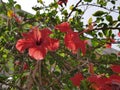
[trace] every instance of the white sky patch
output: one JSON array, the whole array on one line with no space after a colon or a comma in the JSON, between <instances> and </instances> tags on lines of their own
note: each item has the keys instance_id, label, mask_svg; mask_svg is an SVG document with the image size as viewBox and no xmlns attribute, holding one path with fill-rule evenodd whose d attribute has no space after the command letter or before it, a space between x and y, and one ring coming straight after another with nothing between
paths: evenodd
<instances>
[{"instance_id":1,"label":"white sky patch","mask_svg":"<svg viewBox=\"0 0 120 90\"><path fill-rule=\"evenodd\" d=\"M41 5L38 3L37 4L37 0L13 0L17 2L17 4L20 4L22 8L22 10L26 11L30 13L35 14L37 12L32 9L32 7L36 5L39 6ZM79 1L77 0L69 0L69 2L67 4L67 8L71 5L77 3ZM50 3L54 1L55 0L43 0L44 3L45 1L45 5L49 5ZM3 0L4 2L8 2L8 0Z\"/></svg>"}]
</instances>

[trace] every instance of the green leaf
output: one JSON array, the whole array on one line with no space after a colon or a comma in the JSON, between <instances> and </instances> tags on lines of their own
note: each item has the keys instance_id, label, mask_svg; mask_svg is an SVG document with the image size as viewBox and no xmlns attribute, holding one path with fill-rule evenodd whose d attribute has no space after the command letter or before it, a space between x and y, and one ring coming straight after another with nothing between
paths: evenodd
<instances>
[{"instance_id":1,"label":"green leaf","mask_svg":"<svg viewBox=\"0 0 120 90\"><path fill-rule=\"evenodd\" d=\"M91 24L93 20L92 21L92 16L90 19L89 17L88 24Z\"/></svg>"},{"instance_id":2,"label":"green leaf","mask_svg":"<svg viewBox=\"0 0 120 90\"><path fill-rule=\"evenodd\" d=\"M112 16L111 15L107 15L106 18L106 19L108 22L112 22L113 20Z\"/></svg>"},{"instance_id":3,"label":"green leaf","mask_svg":"<svg viewBox=\"0 0 120 90\"><path fill-rule=\"evenodd\" d=\"M21 6L18 4L16 4L15 7L15 9L17 9L21 10Z\"/></svg>"},{"instance_id":4,"label":"green leaf","mask_svg":"<svg viewBox=\"0 0 120 90\"><path fill-rule=\"evenodd\" d=\"M112 30L109 30L109 36L112 36Z\"/></svg>"},{"instance_id":5,"label":"green leaf","mask_svg":"<svg viewBox=\"0 0 120 90\"><path fill-rule=\"evenodd\" d=\"M106 6L107 5L107 1L105 0L97 0L97 4L100 4L102 6Z\"/></svg>"},{"instance_id":6,"label":"green leaf","mask_svg":"<svg viewBox=\"0 0 120 90\"><path fill-rule=\"evenodd\" d=\"M64 14L66 17L68 14L67 10L65 10L61 13Z\"/></svg>"},{"instance_id":7,"label":"green leaf","mask_svg":"<svg viewBox=\"0 0 120 90\"><path fill-rule=\"evenodd\" d=\"M109 31L111 30L105 30L107 29L103 30L102 31L106 37L109 37Z\"/></svg>"},{"instance_id":8,"label":"green leaf","mask_svg":"<svg viewBox=\"0 0 120 90\"><path fill-rule=\"evenodd\" d=\"M118 21L120 21L120 14L118 17Z\"/></svg>"},{"instance_id":9,"label":"green leaf","mask_svg":"<svg viewBox=\"0 0 120 90\"><path fill-rule=\"evenodd\" d=\"M98 35L101 37L103 37L103 33L99 32Z\"/></svg>"},{"instance_id":10,"label":"green leaf","mask_svg":"<svg viewBox=\"0 0 120 90\"><path fill-rule=\"evenodd\" d=\"M92 46L95 47L99 45L99 44L98 40L94 39L92 39L91 42L92 42Z\"/></svg>"},{"instance_id":11,"label":"green leaf","mask_svg":"<svg viewBox=\"0 0 120 90\"><path fill-rule=\"evenodd\" d=\"M0 80L4 80L8 78L6 75L2 74L0 74Z\"/></svg>"},{"instance_id":12,"label":"green leaf","mask_svg":"<svg viewBox=\"0 0 120 90\"><path fill-rule=\"evenodd\" d=\"M58 9L56 8L58 8L58 4L56 3L52 3L49 5L51 9L54 8Z\"/></svg>"},{"instance_id":13,"label":"green leaf","mask_svg":"<svg viewBox=\"0 0 120 90\"><path fill-rule=\"evenodd\" d=\"M73 10L74 6L75 5L71 5L69 9L72 10Z\"/></svg>"},{"instance_id":14,"label":"green leaf","mask_svg":"<svg viewBox=\"0 0 120 90\"><path fill-rule=\"evenodd\" d=\"M36 0L40 3L43 4L43 1L41 0Z\"/></svg>"},{"instance_id":15,"label":"green leaf","mask_svg":"<svg viewBox=\"0 0 120 90\"><path fill-rule=\"evenodd\" d=\"M110 2L113 4L115 4L115 1L113 0Z\"/></svg>"},{"instance_id":16,"label":"green leaf","mask_svg":"<svg viewBox=\"0 0 120 90\"><path fill-rule=\"evenodd\" d=\"M93 0L83 0L86 2L91 2Z\"/></svg>"},{"instance_id":17,"label":"green leaf","mask_svg":"<svg viewBox=\"0 0 120 90\"><path fill-rule=\"evenodd\" d=\"M97 11L92 15L95 16L101 16L107 13L103 11Z\"/></svg>"}]
</instances>

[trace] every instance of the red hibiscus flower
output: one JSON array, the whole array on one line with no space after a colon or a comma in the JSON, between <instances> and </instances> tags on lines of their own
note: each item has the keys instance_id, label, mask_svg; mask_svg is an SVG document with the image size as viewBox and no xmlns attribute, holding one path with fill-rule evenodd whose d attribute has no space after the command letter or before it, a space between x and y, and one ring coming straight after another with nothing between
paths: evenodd
<instances>
[{"instance_id":1,"label":"red hibiscus flower","mask_svg":"<svg viewBox=\"0 0 120 90\"><path fill-rule=\"evenodd\" d=\"M88 81L91 82L91 87L96 90L112 90L110 86L108 85L109 79L105 77L103 77L99 75L93 75L89 77L88 76Z\"/></svg>"},{"instance_id":2,"label":"red hibiscus flower","mask_svg":"<svg viewBox=\"0 0 120 90\"><path fill-rule=\"evenodd\" d=\"M27 70L29 66L28 65L25 61L23 65L23 70Z\"/></svg>"},{"instance_id":3,"label":"red hibiscus flower","mask_svg":"<svg viewBox=\"0 0 120 90\"><path fill-rule=\"evenodd\" d=\"M110 42L113 43L117 42L115 40L115 39L110 38Z\"/></svg>"},{"instance_id":4,"label":"red hibiscus flower","mask_svg":"<svg viewBox=\"0 0 120 90\"><path fill-rule=\"evenodd\" d=\"M63 3L66 5L68 1L69 0L59 0L58 3L58 4L62 6Z\"/></svg>"},{"instance_id":5,"label":"red hibiscus flower","mask_svg":"<svg viewBox=\"0 0 120 90\"><path fill-rule=\"evenodd\" d=\"M106 48L111 48L112 44L111 46L111 43L108 43L106 44L105 45Z\"/></svg>"},{"instance_id":6,"label":"red hibiscus flower","mask_svg":"<svg viewBox=\"0 0 120 90\"><path fill-rule=\"evenodd\" d=\"M22 17L19 16L14 13L13 12L12 16L15 20L16 22L20 24L21 22L22 24Z\"/></svg>"},{"instance_id":7,"label":"red hibiscus flower","mask_svg":"<svg viewBox=\"0 0 120 90\"><path fill-rule=\"evenodd\" d=\"M120 73L120 65L112 65L111 68L113 72Z\"/></svg>"},{"instance_id":8,"label":"red hibiscus flower","mask_svg":"<svg viewBox=\"0 0 120 90\"><path fill-rule=\"evenodd\" d=\"M112 75L108 78L96 75L88 77L88 81L91 82L91 87L96 90L120 90L120 76L116 75Z\"/></svg>"},{"instance_id":9,"label":"red hibiscus flower","mask_svg":"<svg viewBox=\"0 0 120 90\"><path fill-rule=\"evenodd\" d=\"M66 34L64 40L64 44L65 42L66 47L74 53L78 53L76 52L80 49L82 52L84 56L86 52L86 45L84 41L82 40L80 40L79 35L79 33L77 32L73 32L73 30L71 28L69 23L68 22L64 22L60 24L55 26L55 29L59 29L61 32L65 32Z\"/></svg>"},{"instance_id":10,"label":"red hibiscus flower","mask_svg":"<svg viewBox=\"0 0 120 90\"><path fill-rule=\"evenodd\" d=\"M70 32L72 33L67 33L65 36L64 40L66 47L74 53L78 53L76 52L80 49L82 52L84 56L86 52L86 45L83 40L80 40L79 35L77 32Z\"/></svg>"},{"instance_id":11,"label":"red hibiscus flower","mask_svg":"<svg viewBox=\"0 0 120 90\"><path fill-rule=\"evenodd\" d=\"M72 30L69 23L68 22L64 22L60 24L55 26L55 29L58 29L62 32L69 33L67 32L72 32Z\"/></svg>"},{"instance_id":12,"label":"red hibiscus flower","mask_svg":"<svg viewBox=\"0 0 120 90\"><path fill-rule=\"evenodd\" d=\"M83 80L84 79L82 74L80 73L76 73L73 78L72 76L70 79L71 80L73 85L76 86L78 86L79 87L82 79Z\"/></svg>"},{"instance_id":13,"label":"red hibiscus flower","mask_svg":"<svg viewBox=\"0 0 120 90\"><path fill-rule=\"evenodd\" d=\"M120 32L118 32L118 36L120 37Z\"/></svg>"},{"instance_id":14,"label":"red hibiscus flower","mask_svg":"<svg viewBox=\"0 0 120 90\"><path fill-rule=\"evenodd\" d=\"M39 28L37 27L35 27L31 29L30 32L26 33L24 33L22 34L23 38L24 39L19 39L17 42L16 46L17 50L21 52L22 54L26 48L27 50L28 48L29 55L33 58L37 60L41 60L44 59L45 55L46 55L48 50L53 51L57 49L58 49L59 45L59 41L57 39L53 39L49 37L49 34L53 33L48 29L47 28L45 29L39 30Z\"/></svg>"},{"instance_id":15,"label":"red hibiscus flower","mask_svg":"<svg viewBox=\"0 0 120 90\"><path fill-rule=\"evenodd\" d=\"M106 88L107 89L101 89L102 90L120 90L120 76L116 75L111 75L109 78L109 79L105 85L104 86L104 87L101 88L104 88L106 86L107 87L111 88L110 89Z\"/></svg>"}]
</instances>

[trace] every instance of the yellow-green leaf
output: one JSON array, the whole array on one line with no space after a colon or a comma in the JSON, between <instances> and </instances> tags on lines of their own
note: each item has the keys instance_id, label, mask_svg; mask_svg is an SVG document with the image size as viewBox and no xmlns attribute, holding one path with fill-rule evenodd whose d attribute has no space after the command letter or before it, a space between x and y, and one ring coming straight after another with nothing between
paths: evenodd
<instances>
[{"instance_id":1,"label":"yellow-green leaf","mask_svg":"<svg viewBox=\"0 0 120 90\"><path fill-rule=\"evenodd\" d=\"M93 20L92 21L92 16L90 19L89 17L88 24L91 24Z\"/></svg>"}]
</instances>

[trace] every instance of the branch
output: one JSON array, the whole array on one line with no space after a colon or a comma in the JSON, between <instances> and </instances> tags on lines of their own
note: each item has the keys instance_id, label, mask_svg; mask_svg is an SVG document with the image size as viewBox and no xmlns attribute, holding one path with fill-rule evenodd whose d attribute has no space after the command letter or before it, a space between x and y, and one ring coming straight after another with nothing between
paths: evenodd
<instances>
[{"instance_id":1,"label":"branch","mask_svg":"<svg viewBox=\"0 0 120 90\"><path fill-rule=\"evenodd\" d=\"M78 7L83 6L87 6L85 5L92 6L93 6L105 9L106 10L111 12L111 11L116 13L120 13L119 12L109 9L108 8L97 5L93 4L90 4L86 3L88 4L83 4L78 6Z\"/></svg>"},{"instance_id":2,"label":"branch","mask_svg":"<svg viewBox=\"0 0 120 90\"><path fill-rule=\"evenodd\" d=\"M95 28L92 30L103 30L107 29L105 30L110 29L115 30L117 30L115 29L120 30L120 27L105 27L107 28L101 27L103 28Z\"/></svg>"},{"instance_id":3,"label":"branch","mask_svg":"<svg viewBox=\"0 0 120 90\"><path fill-rule=\"evenodd\" d=\"M73 12L78 6L79 4L82 0L80 0L75 6L69 14L68 14L67 18L69 18Z\"/></svg>"},{"instance_id":4,"label":"branch","mask_svg":"<svg viewBox=\"0 0 120 90\"><path fill-rule=\"evenodd\" d=\"M89 29L86 30L86 29L80 32L79 33L80 36L82 34L85 33L96 30L110 30L108 29L116 30L120 30L120 27L108 27L104 28L106 27L102 27L100 28L95 28L91 30Z\"/></svg>"}]
</instances>

